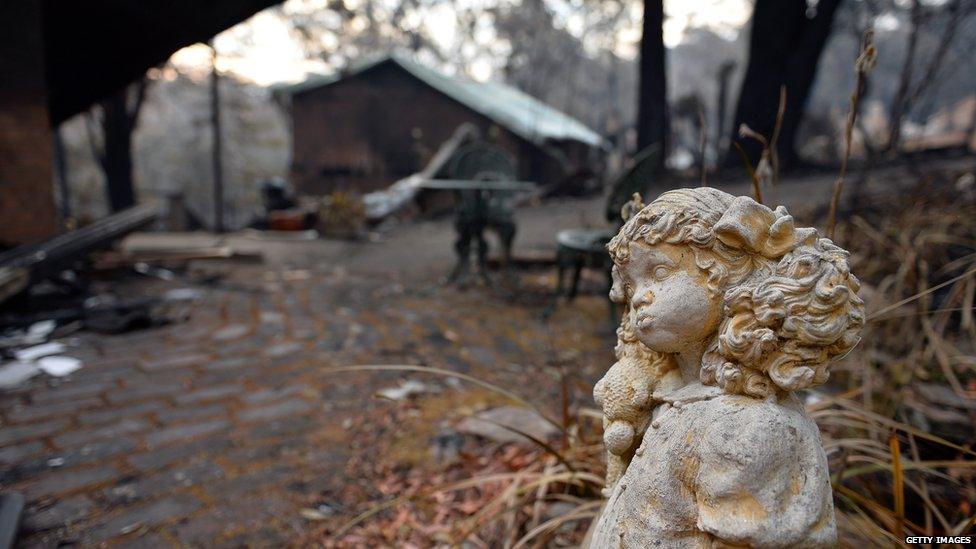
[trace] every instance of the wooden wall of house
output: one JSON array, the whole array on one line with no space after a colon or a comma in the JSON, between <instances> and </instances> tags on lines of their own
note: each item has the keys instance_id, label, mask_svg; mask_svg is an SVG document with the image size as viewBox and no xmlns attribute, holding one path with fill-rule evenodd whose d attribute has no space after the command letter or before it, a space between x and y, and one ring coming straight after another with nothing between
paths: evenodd
<instances>
[{"instance_id":1,"label":"wooden wall of house","mask_svg":"<svg viewBox=\"0 0 976 549\"><path fill-rule=\"evenodd\" d=\"M549 177L552 172L551 161L539 149L505 129L499 128L494 122L426 85L395 64L388 62L335 83L295 94L292 99L293 133L292 179L297 191L308 194L324 194L340 189L366 192L384 187L421 169L444 141L448 139L459 125L468 122L478 126L484 136L510 152L517 164L520 178L531 180L544 174Z\"/></svg>"}]
</instances>

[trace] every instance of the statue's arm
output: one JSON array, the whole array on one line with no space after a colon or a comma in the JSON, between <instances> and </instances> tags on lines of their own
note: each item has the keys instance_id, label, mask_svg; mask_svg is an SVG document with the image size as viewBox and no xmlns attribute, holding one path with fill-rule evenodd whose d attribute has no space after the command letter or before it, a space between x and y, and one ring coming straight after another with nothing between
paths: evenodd
<instances>
[{"instance_id":1,"label":"statue's arm","mask_svg":"<svg viewBox=\"0 0 976 549\"><path fill-rule=\"evenodd\" d=\"M716 545L764 547L828 547L836 544L836 531L827 466L816 425L800 412L758 403L723 417L709 428L703 439L694 489L698 510L698 528L715 538Z\"/></svg>"}]
</instances>

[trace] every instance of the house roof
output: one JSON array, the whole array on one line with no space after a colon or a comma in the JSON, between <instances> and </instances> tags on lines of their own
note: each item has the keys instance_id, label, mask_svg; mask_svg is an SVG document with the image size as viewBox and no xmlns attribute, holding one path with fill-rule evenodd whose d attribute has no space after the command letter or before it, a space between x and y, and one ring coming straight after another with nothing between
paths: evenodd
<instances>
[{"instance_id":1,"label":"house roof","mask_svg":"<svg viewBox=\"0 0 976 549\"><path fill-rule=\"evenodd\" d=\"M596 147L604 146L603 138L578 120L510 86L496 82L478 82L464 78L450 76L422 64L403 55L393 54L379 58L359 62L340 74L312 76L303 82L278 89L293 95L322 87L337 82L346 77L362 73L383 64L394 63L424 83L490 119L519 136L533 143L540 145L550 140L574 140Z\"/></svg>"},{"instance_id":2,"label":"house roof","mask_svg":"<svg viewBox=\"0 0 976 549\"><path fill-rule=\"evenodd\" d=\"M205 40L281 0L211 0L203 3L198 0L91 0L83 2L69 2L57 0L43 0L43 34L48 82L48 100L52 123L57 124L144 75L148 69L163 62L180 48Z\"/></svg>"}]
</instances>

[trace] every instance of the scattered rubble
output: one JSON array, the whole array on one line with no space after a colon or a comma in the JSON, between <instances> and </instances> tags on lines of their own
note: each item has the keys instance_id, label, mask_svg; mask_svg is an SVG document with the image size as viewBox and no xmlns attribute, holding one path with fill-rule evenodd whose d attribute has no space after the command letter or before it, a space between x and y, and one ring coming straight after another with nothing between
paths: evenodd
<instances>
[{"instance_id":1,"label":"scattered rubble","mask_svg":"<svg viewBox=\"0 0 976 549\"><path fill-rule=\"evenodd\" d=\"M76 371L83 366L83 362L76 358L62 354L67 350L67 346L58 340L18 349L0 347L0 352L13 356L14 360L0 364L0 389L10 389L20 386L41 373L45 373L54 377L63 377ZM53 331L47 329L49 324L45 323L43 332L47 335ZM37 337L41 331L35 329L32 335ZM6 341L17 339L7 336ZM23 337L22 341L29 338Z\"/></svg>"}]
</instances>

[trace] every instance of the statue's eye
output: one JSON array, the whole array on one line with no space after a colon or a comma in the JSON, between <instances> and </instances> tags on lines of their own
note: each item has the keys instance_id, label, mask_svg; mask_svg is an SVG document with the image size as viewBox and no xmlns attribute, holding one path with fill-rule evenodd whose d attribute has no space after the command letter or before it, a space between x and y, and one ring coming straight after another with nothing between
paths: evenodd
<instances>
[{"instance_id":1,"label":"statue's eye","mask_svg":"<svg viewBox=\"0 0 976 549\"><path fill-rule=\"evenodd\" d=\"M657 280L662 280L666 278L671 274L672 270L669 266L659 265L653 269L652 273L653 277Z\"/></svg>"}]
</instances>

